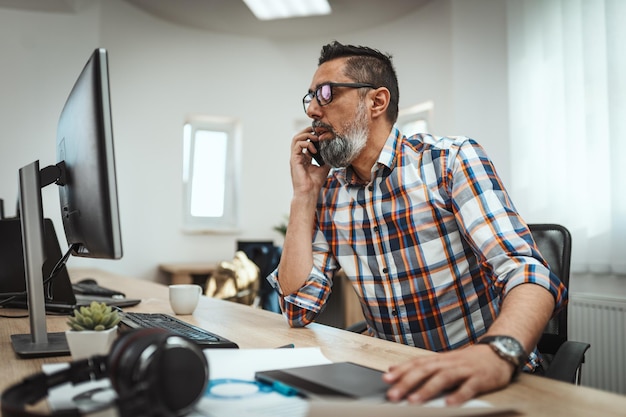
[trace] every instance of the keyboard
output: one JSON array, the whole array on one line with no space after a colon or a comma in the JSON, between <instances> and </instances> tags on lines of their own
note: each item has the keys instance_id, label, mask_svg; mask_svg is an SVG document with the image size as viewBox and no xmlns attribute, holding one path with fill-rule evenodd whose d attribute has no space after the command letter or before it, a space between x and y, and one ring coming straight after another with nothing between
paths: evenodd
<instances>
[{"instance_id":1,"label":"keyboard","mask_svg":"<svg viewBox=\"0 0 626 417\"><path fill-rule=\"evenodd\" d=\"M119 291L103 287L98 285L97 281L93 279L88 278L72 284L74 294L100 296L104 297L123 298L125 297L125 294Z\"/></svg>"},{"instance_id":2,"label":"keyboard","mask_svg":"<svg viewBox=\"0 0 626 417\"><path fill-rule=\"evenodd\" d=\"M185 322L175 317L166 314L152 313L125 312L120 322L121 330L127 329L150 328L161 328L167 330L171 333L185 337L197 343L202 349L211 348L238 348L237 344L221 336Z\"/></svg>"}]
</instances>

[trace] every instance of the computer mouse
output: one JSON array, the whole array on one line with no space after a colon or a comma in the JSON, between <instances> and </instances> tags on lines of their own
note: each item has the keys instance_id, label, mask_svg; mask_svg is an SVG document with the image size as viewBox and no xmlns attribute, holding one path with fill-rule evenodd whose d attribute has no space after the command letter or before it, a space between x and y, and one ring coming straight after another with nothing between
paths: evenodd
<instances>
[{"instance_id":1,"label":"computer mouse","mask_svg":"<svg viewBox=\"0 0 626 417\"><path fill-rule=\"evenodd\" d=\"M76 282L79 284L97 285L97 281L95 279L91 278L86 278Z\"/></svg>"}]
</instances>

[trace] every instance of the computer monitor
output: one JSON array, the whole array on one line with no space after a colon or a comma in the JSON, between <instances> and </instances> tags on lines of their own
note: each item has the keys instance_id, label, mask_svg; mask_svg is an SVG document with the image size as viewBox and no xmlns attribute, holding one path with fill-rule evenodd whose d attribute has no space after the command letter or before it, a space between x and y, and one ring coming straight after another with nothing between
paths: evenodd
<instances>
[{"instance_id":1,"label":"computer monitor","mask_svg":"<svg viewBox=\"0 0 626 417\"><path fill-rule=\"evenodd\" d=\"M21 233L21 226L19 218L0 219L0 264L3 268L0 268L0 304L4 306L22 308L27 307L27 297L25 277L25 266ZM44 286L47 309L51 300L57 301L61 300L69 305L76 305L76 300L66 267L60 267L51 281ZM42 270L43 277L48 277L52 275L57 263L63 256L53 222L48 217L44 221L44 262Z\"/></svg>"},{"instance_id":2,"label":"computer monitor","mask_svg":"<svg viewBox=\"0 0 626 417\"><path fill-rule=\"evenodd\" d=\"M39 160L25 166L19 170L19 201L31 334L12 335L13 348L21 356L44 356L63 355L69 353L64 333L47 333L46 326L42 266L45 260L43 229L42 188L53 183L59 184L61 211L65 233L71 253L78 256L111 259L122 258L122 250L116 180L109 85L107 50L95 49L77 79L67 99L59 119L56 138L58 163L39 170Z\"/></svg>"},{"instance_id":3,"label":"computer monitor","mask_svg":"<svg viewBox=\"0 0 626 417\"><path fill-rule=\"evenodd\" d=\"M109 87L107 53L105 49L97 49L93 53L76 82L66 102L59 119L57 130L57 159L60 164L64 164L65 174L64 184L59 184L59 192L63 225L68 244L72 247L74 255L96 258L117 259L122 258L122 247L118 208Z\"/></svg>"}]
</instances>

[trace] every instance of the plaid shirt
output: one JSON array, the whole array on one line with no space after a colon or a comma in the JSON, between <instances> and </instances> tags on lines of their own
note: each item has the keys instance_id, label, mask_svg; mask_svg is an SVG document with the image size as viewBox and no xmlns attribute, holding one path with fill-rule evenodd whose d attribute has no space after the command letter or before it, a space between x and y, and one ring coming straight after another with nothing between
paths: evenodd
<instances>
[{"instance_id":1,"label":"plaid shirt","mask_svg":"<svg viewBox=\"0 0 626 417\"><path fill-rule=\"evenodd\" d=\"M341 267L359 296L370 334L377 337L435 351L456 349L476 342L497 317L504 294L521 283L535 283L549 290L556 300L556 312L566 304L567 292L559 279L550 272L534 244L529 230L516 211L484 150L474 141L465 137L437 137L421 134L406 139L395 127L387 140L367 184L359 183L351 168L332 170L320 194L317 209L317 226L313 240L314 266L306 283L298 292L284 296L282 306L285 315L292 326L304 326L313 321L322 308L331 290L333 275ZM277 290L279 269L267 278Z\"/></svg>"}]
</instances>

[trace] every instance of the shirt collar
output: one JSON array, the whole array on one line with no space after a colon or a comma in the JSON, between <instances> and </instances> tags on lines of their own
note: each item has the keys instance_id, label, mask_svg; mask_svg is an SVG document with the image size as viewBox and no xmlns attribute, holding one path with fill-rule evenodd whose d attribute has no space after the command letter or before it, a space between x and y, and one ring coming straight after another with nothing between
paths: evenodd
<instances>
[{"instance_id":1,"label":"shirt collar","mask_svg":"<svg viewBox=\"0 0 626 417\"><path fill-rule=\"evenodd\" d=\"M399 147L402 142L403 136L397 127L394 126L391 131L384 145L377 162L379 166L382 165L392 171L396 164L396 158L398 151Z\"/></svg>"},{"instance_id":2,"label":"shirt collar","mask_svg":"<svg viewBox=\"0 0 626 417\"><path fill-rule=\"evenodd\" d=\"M396 164L396 156L398 151L398 147L401 145L403 136L397 127L394 126L391 131L386 141L374 167L372 168L372 172L375 172L381 169L386 169L383 174L386 172L387 174L393 170ZM331 174L343 185L361 186L363 185L355 174L351 166L344 168L333 168Z\"/></svg>"}]
</instances>

